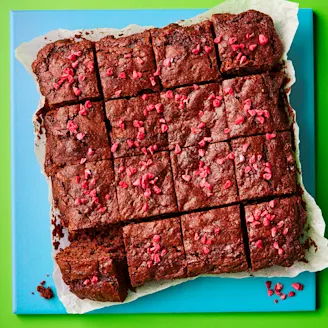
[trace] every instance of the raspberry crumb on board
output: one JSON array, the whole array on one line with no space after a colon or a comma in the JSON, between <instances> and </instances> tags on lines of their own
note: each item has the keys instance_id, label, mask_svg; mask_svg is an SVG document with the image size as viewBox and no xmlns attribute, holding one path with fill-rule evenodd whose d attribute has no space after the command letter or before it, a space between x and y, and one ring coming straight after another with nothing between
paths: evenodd
<instances>
[{"instance_id":1,"label":"raspberry crumb on board","mask_svg":"<svg viewBox=\"0 0 328 328\"><path fill-rule=\"evenodd\" d=\"M278 296L281 301L282 299L282 301L292 297L296 296L296 293L293 291L291 291L287 293L282 293L283 288L284 290L284 285L278 282L275 285L273 289L275 290L270 289L272 285L272 282L270 281L266 281L265 283L268 297L270 297L274 295L274 294ZM302 291L304 289L304 285L303 285L299 283L295 282L296 283L292 283L291 286L292 288L298 291ZM278 299L274 299L274 303L276 304L278 303Z\"/></svg>"}]
</instances>

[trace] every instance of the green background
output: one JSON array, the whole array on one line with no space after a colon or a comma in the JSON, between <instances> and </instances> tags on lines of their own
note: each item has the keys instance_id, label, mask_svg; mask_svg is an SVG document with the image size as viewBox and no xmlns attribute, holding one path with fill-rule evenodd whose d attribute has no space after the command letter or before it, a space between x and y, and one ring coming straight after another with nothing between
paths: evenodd
<instances>
[{"instance_id":1,"label":"green background","mask_svg":"<svg viewBox=\"0 0 328 328\"><path fill-rule=\"evenodd\" d=\"M0 165L0 247L1 251L0 264L0 328L13 327L54 327L59 328L74 327L157 327L230 327L270 327L294 325L298 327L310 326L315 327L328 327L328 269L318 274L318 311L306 313L269 313L257 314L253 313L235 314L181 314L153 315L132 315L48 316L20 316L11 314L11 250L10 185L10 91L9 82L10 76L9 55L9 10L88 9L112 9L209 8L215 6L220 0L204 0L200 1L192 0L167 0L163 1L147 0L128 0L111 2L111 0L58 0L54 1L34 0L2 0L0 4L0 93L0 154L1 158ZM328 148L326 142L328 138L328 110L326 106L326 98L328 94L328 85L327 81L328 67L328 0L299 0L300 7L313 9L315 13L315 37L316 99L316 139L317 145L316 166L316 199L323 212L324 216L328 219L328 198L326 194L328 183Z\"/></svg>"}]
</instances>

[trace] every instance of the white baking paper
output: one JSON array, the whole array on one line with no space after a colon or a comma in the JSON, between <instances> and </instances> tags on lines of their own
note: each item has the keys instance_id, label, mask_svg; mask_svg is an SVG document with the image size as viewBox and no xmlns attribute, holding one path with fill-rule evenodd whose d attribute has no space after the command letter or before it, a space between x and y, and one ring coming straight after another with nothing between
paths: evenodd
<instances>
[{"instance_id":1,"label":"white baking paper","mask_svg":"<svg viewBox=\"0 0 328 328\"><path fill-rule=\"evenodd\" d=\"M303 262L297 262L291 268L273 267L255 272L246 272L216 275L217 277L242 278L251 276L272 277L293 277L304 271L316 272L328 267L328 240L324 238L325 222L320 209L313 198L304 188L301 175L298 175L299 182L304 190L303 197L306 203L308 215L308 224L310 229L306 233L305 238L311 238L318 248L311 247L306 254L307 263ZM204 13L188 20L177 22L182 25L190 25L210 18L213 13L239 13L251 9L259 10L271 16L284 47L283 59L287 60L287 53L290 47L298 26L298 4L282 0L229 0ZM16 57L32 75L35 80L37 80L31 69L31 65L39 50L47 44L60 39L71 38L80 33L85 38L95 41L106 35L118 36L119 34L128 35L140 32L150 28L134 25L130 25L121 30L108 28L98 28L87 34L85 29L72 31L59 29L55 31L51 31L45 35L38 37L27 43L21 44L16 50ZM60 271L54 259L54 271L53 276L57 291L57 294L68 313L83 313L109 306L118 305L122 303L100 302L80 299L70 292L68 287L63 281ZM148 283L141 287L137 288L136 292L130 292L124 303L131 302L141 297L196 278L189 278L170 281L154 282ZM34 115L33 122L36 129L35 150L42 172L45 155L45 136L42 127ZM295 121L294 126L296 145L296 157L298 168L301 173L301 166L299 160L299 127ZM287 90L295 83L295 75L292 63L287 61L286 72L289 76L290 80ZM60 247L68 246L67 233L61 241ZM52 207L51 216L58 219L58 210ZM51 182L47 177L49 186L49 200L52 204ZM41 96L38 110L43 106L45 98ZM57 251L53 250L52 254L53 259Z\"/></svg>"}]
</instances>

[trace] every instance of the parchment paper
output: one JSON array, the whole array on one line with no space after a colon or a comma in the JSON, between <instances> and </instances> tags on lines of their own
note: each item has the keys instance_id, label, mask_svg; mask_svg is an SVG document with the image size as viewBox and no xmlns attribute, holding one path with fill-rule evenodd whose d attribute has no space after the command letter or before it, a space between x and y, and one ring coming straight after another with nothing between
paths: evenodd
<instances>
[{"instance_id":1,"label":"parchment paper","mask_svg":"<svg viewBox=\"0 0 328 328\"><path fill-rule=\"evenodd\" d=\"M321 211L310 194L305 190L302 180L302 176L298 173L298 180L304 191L303 197L307 207L309 229L306 233L305 239L310 238L314 241L317 247L311 247L306 254L307 263L303 262L298 262L288 269L276 266L256 272L246 272L216 275L217 277L242 278L251 276L262 277L271 277L276 276L293 277L304 271L316 272L328 267L328 240L324 238L325 223ZM284 47L283 59L287 60L287 54L298 26L298 4L282 0L229 0L204 13L188 20L177 22L182 25L190 25L210 18L213 13L239 13L251 9L259 10L271 16ZM21 44L16 50L16 57L32 75L36 81L36 76L32 73L31 65L39 50L47 44L60 39L73 38L76 34L80 34L87 39L95 41L106 35L118 36L118 34L128 35L140 32L150 28L134 25L130 25L121 30L108 28L93 29L92 33L85 34L86 30L78 30L72 31L60 29L52 31L29 42ZM53 276L58 296L65 307L68 313L83 313L109 306L118 305L123 303L105 302L99 302L80 299L70 292L68 287L63 281L59 268L54 259L54 271ZM171 281L153 282L145 284L134 292L130 292L124 303L131 302L141 297L193 279L198 277ZM41 124L36 119L36 114L33 119L35 127L35 153L39 161L42 173L45 156L45 135ZM293 126L295 135L296 151L296 160L300 173L301 169L299 158L299 128L295 120ZM289 91L295 80L295 75L292 63L288 60L285 70L291 80L285 89ZM68 246L67 231L65 231L65 236L60 242L60 247ZM58 219L59 211L52 206L51 217ZM51 182L47 177L49 188L49 200L52 205ZM43 106L45 98L41 95L38 110ZM54 249L52 253L53 259L56 254Z\"/></svg>"}]
</instances>

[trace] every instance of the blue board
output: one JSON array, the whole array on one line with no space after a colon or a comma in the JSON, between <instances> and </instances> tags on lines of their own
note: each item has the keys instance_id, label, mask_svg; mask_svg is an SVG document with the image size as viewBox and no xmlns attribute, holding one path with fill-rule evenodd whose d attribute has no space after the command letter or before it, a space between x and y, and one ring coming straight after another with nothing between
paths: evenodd
<instances>
[{"instance_id":1,"label":"blue board","mask_svg":"<svg viewBox=\"0 0 328 328\"><path fill-rule=\"evenodd\" d=\"M33 113L37 107L39 96L32 78L14 57L14 49L23 42L58 28L71 29L105 27L122 28L131 23L146 25L163 26L180 19L193 17L205 10L170 10L104 11L16 11L11 13L11 131L12 196L13 284L13 312L19 314L62 314L66 312L58 298L47 301L36 295L31 294L39 282L46 279L49 286L55 288L51 275L53 268L50 243L48 188L44 176L40 174L40 168L34 155L33 142L34 144L33 127L31 121ZM316 295L315 274L303 273L295 279L273 279L273 282L279 281L288 286L297 280L305 285L305 289L294 298L274 304L272 298L267 297L264 283L266 279L258 278L250 278L241 280L214 278L200 278L143 298L129 304L98 310L92 313L159 313L194 312L242 312L305 311L316 310ZM309 9L302 9L299 13L300 25L289 55L294 63L298 80L293 89L291 99L293 107L297 110L297 117L301 133L301 159L305 184L308 191L314 196L315 156L313 54L313 12Z\"/></svg>"}]
</instances>

